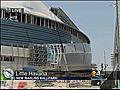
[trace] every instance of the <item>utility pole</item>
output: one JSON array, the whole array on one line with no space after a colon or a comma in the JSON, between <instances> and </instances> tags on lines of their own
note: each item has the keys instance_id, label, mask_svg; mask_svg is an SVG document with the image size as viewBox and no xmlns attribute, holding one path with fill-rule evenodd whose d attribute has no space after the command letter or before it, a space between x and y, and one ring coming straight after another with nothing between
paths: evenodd
<instances>
[{"instance_id":1,"label":"utility pole","mask_svg":"<svg viewBox=\"0 0 120 90\"><path fill-rule=\"evenodd\" d=\"M115 81L119 89L120 89L120 79L119 81L120 74L119 76L120 68L120 1L118 0L116 0L116 21L115 34L114 48L114 53L115 63L116 61L115 66L117 66L117 68L115 68L115 71L117 71L117 75L114 77L118 77L116 79L118 80Z\"/></svg>"},{"instance_id":2,"label":"utility pole","mask_svg":"<svg viewBox=\"0 0 120 90\"><path fill-rule=\"evenodd\" d=\"M120 74L119 76L120 68L120 1L118 0L116 0L116 17L115 30L114 44L114 62L113 71L116 71L114 72L115 84L118 86L116 87L120 89L120 82L119 78Z\"/></svg>"},{"instance_id":3,"label":"utility pole","mask_svg":"<svg viewBox=\"0 0 120 90\"><path fill-rule=\"evenodd\" d=\"M117 42L117 48L118 56L117 54L118 58L118 68L120 72L120 1L118 0L116 2L116 8L117 20L117 31L115 32L118 32L117 36L116 36L118 40L117 39L118 44Z\"/></svg>"},{"instance_id":4,"label":"utility pole","mask_svg":"<svg viewBox=\"0 0 120 90\"><path fill-rule=\"evenodd\" d=\"M114 54L116 65L118 65L118 68L116 68L120 70L120 1L118 0L116 0L116 21L115 34L114 47Z\"/></svg>"},{"instance_id":5,"label":"utility pole","mask_svg":"<svg viewBox=\"0 0 120 90\"><path fill-rule=\"evenodd\" d=\"M104 67L105 71L105 77L106 75L106 66L107 68L106 59L106 54L104 49L104 65L105 69Z\"/></svg>"}]
</instances>

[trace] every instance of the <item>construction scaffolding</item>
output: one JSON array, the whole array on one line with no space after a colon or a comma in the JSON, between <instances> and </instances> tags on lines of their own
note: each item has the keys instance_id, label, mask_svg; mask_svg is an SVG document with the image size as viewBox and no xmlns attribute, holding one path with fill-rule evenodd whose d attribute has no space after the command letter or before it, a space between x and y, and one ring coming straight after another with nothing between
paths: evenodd
<instances>
[{"instance_id":1,"label":"construction scaffolding","mask_svg":"<svg viewBox=\"0 0 120 90\"><path fill-rule=\"evenodd\" d=\"M30 52L30 56L29 65L36 66L46 66L47 62L47 48L44 46L39 46L35 45L33 46L29 46L30 50L29 48Z\"/></svg>"},{"instance_id":2,"label":"construction scaffolding","mask_svg":"<svg viewBox=\"0 0 120 90\"><path fill-rule=\"evenodd\" d=\"M29 65L34 66L39 66L40 68L43 67L43 70L47 70L48 69L49 70L54 69L59 70L59 68L61 57L61 48L59 44L32 44L34 45L30 45L29 48L30 52L29 50L30 56L29 54L30 58L29 56L29 63L28 61Z\"/></svg>"}]
</instances>

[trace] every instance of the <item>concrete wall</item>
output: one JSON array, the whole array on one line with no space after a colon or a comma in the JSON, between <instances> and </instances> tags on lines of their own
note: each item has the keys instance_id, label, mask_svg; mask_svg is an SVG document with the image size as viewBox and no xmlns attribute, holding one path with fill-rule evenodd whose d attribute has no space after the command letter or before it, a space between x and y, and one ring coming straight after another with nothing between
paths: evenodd
<instances>
[{"instance_id":1,"label":"concrete wall","mask_svg":"<svg viewBox=\"0 0 120 90\"><path fill-rule=\"evenodd\" d=\"M9 46L5 46L1 45L1 56L9 56L7 57L11 56L14 57L14 61L4 61L2 58L1 64L1 68L5 67L4 68L21 69L21 71L23 67L28 66L28 61L29 53L29 49L27 48L15 47Z\"/></svg>"},{"instance_id":2,"label":"concrete wall","mask_svg":"<svg viewBox=\"0 0 120 90\"><path fill-rule=\"evenodd\" d=\"M5 46L1 45L1 55L10 56L23 57L29 57L29 49L27 48L15 47L9 46Z\"/></svg>"},{"instance_id":3,"label":"concrete wall","mask_svg":"<svg viewBox=\"0 0 120 90\"><path fill-rule=\"evenodd\" d=\"M22 70L24 68L22 67L27 67L28 65L28 59L26 58L22 58L18 57L20 58L16 57L15 58L14 60L16 60L12 62L10 61L1 61L1 68L10 68L14 70Z\"/></svg>"}]
</instances>

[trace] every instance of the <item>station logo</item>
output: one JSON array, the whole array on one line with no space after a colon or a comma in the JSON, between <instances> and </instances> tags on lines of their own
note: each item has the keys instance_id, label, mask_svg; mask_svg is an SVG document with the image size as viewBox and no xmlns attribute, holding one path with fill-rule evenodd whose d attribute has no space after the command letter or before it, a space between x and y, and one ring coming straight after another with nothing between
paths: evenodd
<instances>
[{"instance_id":1,"label":"station logo","mask_svg":"<svg viewBox=\"0 0 120 90\"><path fill-rule=\"evenodd\" d=\"M93 71L91 72L91 76L100 76L100 71L99 70L97 71Z\"/></svg>"},{"instance_id":2,"label":"station logo","mask_svg":"<svg viewBox=\"0 0 120 90\"><path fill-rule=\"evenodd\" d=\"M24 13L24 8L5 8L6 12L10 13L8 12L16 13L14 12L18 13L16 12L20 13Z\"/></svg>"},{"instance_id":3,"label":"station logo","mask_svg":"<svg viewBox=\"0 0 120 90\"><path fill-rule=\"evenodd\" d=\"M14 71L10 68L3 68L0 76L1 76L1 80L12 80L14 75Z\"/></svg>"},{"instance_id":4,"label":"station logo","mask_svg":"<svg viewBox=\"0 0 120 90\"><path fill-rule=\"evenodd\" d=\"M91 74L91 76L96 76L97 72L96 74L96 71L92 71Z\"/></svg>"}]
</instances>

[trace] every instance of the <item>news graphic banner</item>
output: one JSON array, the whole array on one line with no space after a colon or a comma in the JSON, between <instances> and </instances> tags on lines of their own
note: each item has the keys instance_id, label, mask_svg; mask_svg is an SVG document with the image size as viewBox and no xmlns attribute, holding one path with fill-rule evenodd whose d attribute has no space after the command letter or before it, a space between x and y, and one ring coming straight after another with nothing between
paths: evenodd
<instances>
[{"instance_id":1,"label":"news graphic banner","mask_svg":"<svg viewBox=\"0 0 120 90\"><path fill-rule=\"evenodd\" d=\"M58 77L53 75L53 76L46 75L48 74L46 72L42 72L30 71L26 71L20 70L14 71L10 68L3 68L1 71L0 77L2 77L0 79L3 80L91 80L91 77L77 77L73 76L75 77L71 76L64 76Z\"/></svg>"},{"instance_id":2,"label":"news graphic banner","mask_svg":"<svg viewBox=\"0 0 120 90\"><path fill-rule=\"evenodd\" d=\"M76 77L64 76L60 77L52 76L48 76L46 72L35 72L31 71L27 72L23 71L16 71L14 74L15 80L91 80L91 78L89 77Z\"/></svg>"},{"instance_id":3,"label":"news graphic banner","mask_svg":"<svg viewBox=\"0 0 120 90\"><path fill-rule=\"evenodd\" d=\"M88 75L84 75L84 74L81 76L68 75L60 76L60 77L53 75L52 76L47 74L47 72L43 72L31 71L26 71L20 70L14 71L10 68L3 68L1 71L0 76L0 80L90 80L94 78L95 79L101 79L105 77L101 75L100 76L100 72L99 75L95 72L97 71L93 71ZM112 74L111 72L110 74Z\"/></svg>"}]
</instances>

